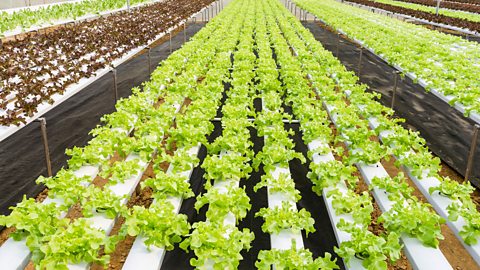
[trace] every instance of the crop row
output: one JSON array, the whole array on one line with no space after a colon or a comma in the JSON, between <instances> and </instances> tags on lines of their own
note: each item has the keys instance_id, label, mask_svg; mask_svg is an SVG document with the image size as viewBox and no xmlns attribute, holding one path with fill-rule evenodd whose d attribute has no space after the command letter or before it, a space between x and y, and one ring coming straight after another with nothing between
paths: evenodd
<instances>
[{"instance_id":1,"label":"crop row","mask_svg":"<svg viewBox=\"0 0 480 270\"><path fill-rule=\"evenodd\" d=\"M327 24L351 39L355 40L374 53L425 87L425 91L431 91L442 99L462 112L476 120L480 107L480 85L475 78L480 69L479 61L480 57L477 43L466 41L461 38L437 32L381 15L372 13L367 11L331 0L318 2L310 0L296 0L295 3L318 17ZM431 46L432 42L436 45Z\"/></svg>"},{"instance_id":2,"label":"crop row","mask_svg":"<svg viewBox=\"0 0 480 270\"><path fill-rule=\"evenodd\" d=\"M133 49L146 44L160 34L172 27L177 25L207 4L211 2L210 0L181 1L167 1L143 7L127 12L119 12L107 17L62 27L50 33L41 33L30 35L24 39L6 42L0 54L0 125L7 126L14 124L19 125L35 113L40 105L46 103L52 103L54 94L62 94L70 84L77 83L80 79L93 77L98 70L111 65L112 61L121 57Z\"/></svg>"},{"instance_id":3,"label":"crop row","mask_svg":"<svg viewBox=\"0 0 480 270\"><path fill-rule=\"evenodd\" d=\"M475 5L480 5L480 1L476 0L452 0L447 2L452 2L465 3Z\"/></svg>"},{"instance_id":4,"label":"crop row","mask_svg":"<svg viewBox=\"0 0 480 270\"><path fill-rule=\"evenodd\" d=\"M438 13L437 14L455 18L463 19L474 22L480 22L480 14L473 13L469 12L439 8ZM392 5L411 9L418 10L430 13L436 14L436 7L426 6L418 4L398 1L394 0L381 0L376 2Z\"/></svg>"},{"instance_id":5,"label":"crop row","mask_svg":"<svg viewBox=\"0 0 480 270\"><path fill-rule=\"evenodd\" d=\"M197 196L194 207L198 211L207 206L206 221L198 221L192 224L193 230L179 247L183 249L192 251L196 257L190 260L190 264L197 269L234 269L238 267L239 261L243 258L241 254L242 250L251 248L250 243L254 239L254 235L248 228L242 229L237 228L236 224L245 217L251 206L249 198L244 189L239 186L240 180L248 176L251 171L250 162L252 153L248 126L252 124L248 121L249 109L252 99L249 95L250 88L247 80L240 80L241 75L252 70L241 59L245 57L245 53L251 53L248 47L252 34L252 25L245 19L251 16L252 6L242 2L234 2L229 10L233 15L241 10L242 16L230 17L234 18L230 23L229 35L222 37L225 51L232 52L226 55L222 79L226 87L226 99L221 110L222 135L218 137L211 143L207 145L207 155L201 166L205 171L203 178L206 179L204 193ZM214 117L217 111L211 111L210 119ZM223 19L228 20L228 16Z\"/></svg>"},{"instance_id":6,"label":"crop row","mask_svg":"<svg viewBox=\"0 0 480 270\"><path fill-rule=\"evenodd\" d=\"M109 11L126 7L128 1L124 0L83 0L78 2L54 4L46 7L34 8L29 7L11 12L4 11L0 11L0 37L7 32L13 32L16 30L25 31L32 27L38 27L52 25L61 20L70 19L75 20L86 15L99 14L104 11ZM131 0L130 3L133 6L151 1L152 0Z\"/></svg>"},{"instance_id":7,"label":"crop row","mask_svg":"<svg viewBox=\"0 0 480 270\"><path fill-rule=\"evenodd\" d=\"M461 1L450 2L452 1L441 1L440 3L440 7L442 8L446 8L454 10L461 10L469 12L478 13L480 13L480 7L478 3L474 4L466 3L458 3ZM414 3L427 6L431 6L436 7L437 5L437 1L435 0L397 0L400 1L410 3Z\"/></svg>"},{"instance_id":8,"label":"crop row","mask_svg":"<svg viewBox=\"0 0 480 270\"><path fill-rule=\"evenodd\" d=\"M436 15L434 9L425 11L414 8L398 6L397 3L399 2L391 1L383 2L383 0L379 1L362 0L350 0L348 1L363 5L373 7L400 14L408 15L419 19L423 19L432 22L459 27L459 28L468 29L472 31L478 32L480 31L480 17L476 18L478 21L471 21L465 18L459 18L440 13L441 14Z\"/></svg>"},{"instance_id":9,"label":"crop row","mask_svg":"<svg viewBox=\"0 0 480 270\"><path fill-rule=\"evenodd\" d=\"M257 89L262 102L262 111L256 115L255 126L258 134L264 136L264 148L256 155L254 163L255 168L261 164L265 173L258 184L253 188L257 192L260 188L267 187L268 208L262 208L256 214L264 219L262 231L270 234L271 249L260 251L256 265L260 269L268 269L272 266L276 269L285 269L294 265L302 269L338 269L337 263L330 253L325 253L316 258L312 254L304 245L304 234L307 238L316 231L315 221L308 210L300 206L302 197L294 181L290 168L290 164L295 158L304 164L306 160L302 153L295 151L295 144L290 136L294 134L293 130L284 128L284 123L291 120L292 116L284 111L284 103L285 89L290 86L289 74L283 74L279 65L278 53L276 49L278 35L276 23L272 18L272 11L276 8L268 1L261 1L261 15L257 17L257 49L259 60L257 68Z\"/></svg>"},{"instance_id":10,"label":"crop row","mask_svg":"<svg viewBox=\"0 0 480 270\"><path fill-rule=\"evenodd\" d=\"M480 1L476 0L448 0L448 2L464 3L469 4L476 5L480 5Z\"/></svg>"}]
</instances>

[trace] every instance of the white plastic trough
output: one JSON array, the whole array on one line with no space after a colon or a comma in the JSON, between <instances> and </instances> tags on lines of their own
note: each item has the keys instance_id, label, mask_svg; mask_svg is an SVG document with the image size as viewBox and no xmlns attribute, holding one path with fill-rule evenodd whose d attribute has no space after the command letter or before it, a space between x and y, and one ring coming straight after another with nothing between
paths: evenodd
<instances>
[{"instance_id":1,"label":"white plastic trough","mask_svg":"<svg viewBox=\"0 0 480 270\"><path fill-rule=\"evenodd\" d=\"M296 248L299 249L304 247L302 235L300 232L294 232L289 229L285 229L276 234L270 234L271 244L272 249L288 250L292 248L292 239L294 239L296 243ZM268 202L268 207L272 209L275 207L282 207L282 202L286 201L290 203L292 210L297 210L296 202L289 198L285 194L277 192L271 192L270 188L267 186ZM280 174L286 174L291 175L290 171L288 167L281 167L277 165L271 175L277 180ZM267 140L267 138L264 139Z\"/></svg>"},{"instance_id":2,"label":"white plastic trough","mask_svg":"<svg viewBox=\"0 0 480 270\"><path fill-rule=\"evenodd\" d=\"M404 245L404 249L407 256L414 269L428 269L449 270L453 269L439 248L434 248L425 246L416 238L409 237L402 234L401 239ZM367 185L371 186L371 182L374 177L385 177L389 175L379 162L377 164L369 165L361 163L356 164L361 174ZM393 202L388 199L388 194L384 189L374 188L372 191L376 201L382 212L388 211L392 208ZM334 108L325 103L325 106L332 121L336 125L337 115L331 111Z\"/></svg>"},{"instance_id":3,"label":"white plastic trough","mask_svg":"<svg viewBox=\"0 0 480 270\"><path fill-rule=\"evenodd\" d=\"M455 235L466 249L477 263L480 264L480 237L477 237L477 244L471 245L467 245L459 234L465 224L465 220L461 217L456 221L451 221L448 217L448 212L447 207L454 202L452 199L441 195L437 192L430 194L429 190L430 188L440 186L441 182L438 178L426 176L420 179L412 174L409 167L403 166L408 175L431 205L433 206L437 213L441 215L446 220L448 225ZM370 117L368 120L371 128L374 129L379 126L378 120L374 117ZM381 136L379 136L381 141L384 137L392 134L392 131L383 131Z\"/></svg>"},{"instance_id":4,"label":"white plastic trough","mask_svg":"<svg viewBox=\"0 0 480 270\"><path fill-rule=\"evenodd\" d=\"M13 238L9 238L0 248L0 262L2 262L1 268L7 270L24 269L30 261L31 253L29 249L26 245L26 240L24 239L17 241L13 240ZM90 166L84 166L75 171L75 175L80 177L83 176L89 176L93 180L98 173L100 167ZM56 199L52 199L47 197L42 203L46 204L51 203L56 203L63 204L62 200ZM61 214L60 218L63 218L66 214L66 212Z\"/></svg>"},{"instance_id":5,"label":"white plastic trough","mask_svg":"<svg viewBox=\"0 0 480 270\"><path fill-rule=\"evenodd\" d=\"M154 270L160 269L162 264L165 253L165 249L154 246L150 246L150 252L144 244L145 238L139 235L135 240L131 249L124 264L122 269L129 270L143 269L144 270ZM175 213L178 213L180 209L183 200L182 197L171 197L167 200L173 204ZM189 150L189 155L197 155L200 149L200 145L193 147ZM189 180L193 171L193 165L191 165L191 169L187 171L182 172L178 173L182 176L187 176ZM173 165L170 165L167 170L167 174L171 174L173 170ZM155 204L154 200L151 204Z\"/></svg>"},{"instance_id":6,"label":"white plastic trough","mask_svg":"<svg viewBox=\"0 0 480 270\"><path fill-rule=\"evenodd\" d=\"M289 229L285 229L276 234L270 234L271 244L271 249L287 250L292 248L292 239L294 239L297 249L305 247L304 246L303 240L301 232L295 232ZM271 192L269 187L267 185L267 194L268 206L271 210L276 206L281 207L283 201L287 201L291 206L292 210L297 210L296 202L289 198L284 194L277 192ZM280 174L288 174L291 178L291 173L289 167L280 167L279 165L275 165L275 169L272 173L272 176L277 180ZM265 103L262 97L262 109L265 109ZM264 136L264 141L267 142L268 140L268 136Z\"/></svg>"},{"instance_id":7,"label":"white plastic trough","mask_svg":"<svg viewBox=\"0 0 480 270\"><path fill-rule=\"evenodd\" d=\"M337 215L333 207L332 202L333 199L327 197L327 193L335 188L325 188L322 192L322 197L327 207L328 212L329 216L337 241L339 244L343 242L348 241L351 239L350 233L345 232L337 228L337 224L343 219L348 222L355 223L351 214L345 214ZM319 164L335 160L331 151L326 154L322 155L315 153L312 158L312 163ZM357 258L353 258L349 261L349 265L345 264L345 267L350 270L360 270L365 269L362 264L361 260ZM317 139L308 144L307 146L309 150L313 150L317 148L325 146L326 144L323 140ZM347 188L344 182L339 182L336 186L337 189L344 194L347 192Z\"/></svg>"},{"instance_id":8,"label":"white plastic trough","mask_svg":"<svg viewBox=\"0 0 480 270\"><path fill-rule=\"evenodd\" d=\"M137 154L130 154L126 159L126 161L137 159L140 166L136 174L125 180L124 183L118 183L108 188L116 195L119 196L126 196L129 198L122 198L120 203L125 204L131 196L139 182L145 170L148 165L148 163L141 160ZM92 227L105 231L105 234L108 235L115 224L116 218L112 219L108 218L102 214L98 213L94 213L93 217L86 218L92 222ZM84 263L80 263L78 264L69 264L68 267L70 269L88 269L90 264Z\"/></svg>"}]
</instances>

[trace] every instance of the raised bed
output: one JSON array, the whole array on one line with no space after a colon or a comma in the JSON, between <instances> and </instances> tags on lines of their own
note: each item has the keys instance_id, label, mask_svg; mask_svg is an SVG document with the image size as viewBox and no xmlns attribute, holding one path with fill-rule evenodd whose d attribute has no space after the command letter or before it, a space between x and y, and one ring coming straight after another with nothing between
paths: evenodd
<instances>
[{"instance_id":1,"label":"raised bed","mask_svg":"<svg viewBox=\"0 0 480 270\"><path fill-rule=\"evenodd\" d=\"M464 116L461 110L451 107L436 91L426 92L420 82L415 83L412 74L406 74L405 79L398 79L394 109L398 116L406 119L408 125L421 133L428 143L429 148L446 163L461 175L465 175L468 157L474 131L474 126L478 117L474 116L470 118ZM380 57L367 48L363 47L361 67L360 81L370 86L370 88L382 94L381 101L385 106L391 106L396 73L399 71L398 67L391 66ZM303 23L314 35L317 40L328 50L332 52L348 69L358 74L359 69L360 50L357 42L348 38L339 31L335 31L319 19L316 23L312 21ZM480 187L480 166L473 166L470 180L475 186ZM478 143L474 156L476 161L480 156L480 147Z\"/></svg>"}]
</instances>

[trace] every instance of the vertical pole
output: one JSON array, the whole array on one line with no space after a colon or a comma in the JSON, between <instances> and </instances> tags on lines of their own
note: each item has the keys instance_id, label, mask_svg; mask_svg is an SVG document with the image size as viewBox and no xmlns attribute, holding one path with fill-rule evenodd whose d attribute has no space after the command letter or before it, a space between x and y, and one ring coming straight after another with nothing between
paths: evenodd
<instances>
[{"instance_id":1,"label":"vertical pole","mask_svg":"<svg viewBox=\"0 0 480 270\"><path fill-rule=\"evenodd\" d=\"M203 10L201 14L202 16L202 22L206 21L205 20L205 15L204 17L205 13L205 10Z\"/></svg>"},{"instance_id":2,"label":"vertical pole","mask_svg":"<svg viewBox=\"0 0 480 270\"><path fill-rule=\"evenodd\" d=\"M442 0L437 0L436 11L436 12L437 17L439 13L440 1Z\"/></svg>"},{"instance_id":3,"label":"vertical pole","mask_svg":"<svg viewBox=\"0 0 480 270\"><path fill-rule=\"evenodd\" d=\"M391 105L391 109L394 109L394 107L396 99L396 93L398 85L398 72L396 71L394 71L394 83L392 96Z\"/></svg>"},{"instance_id":4,"label":"vertical pole","mask_svg":"<svg viewBox=\"0 0 480 270\"><path fill-rule=\"evenodd\" d=\"M478 135L480 127L480 125L476 124L475 124L474 128L474 132L473 134L470 148L468 158L466 171L464 181L468 181L468 180L470 177L471 171L473 166L476 147L478 139Z\"/></svg>"},{"instance_id":5,"label":"vertical pole","mask_svg":"<svg viewBox=\"0 0 480 270\"><path fill-rule=\"evenodd\" d=\"M358 66L358 76L360 79L361 73L361 68L363 53L363 46L361 46L360 49L359 61Z\"/></svg>"},{"instance_id":6,"label":"vertical pole","mask_svg":"<svg viewBox=\"0 0 480 270\"><path fill-rule=\"evenodd\" d=\"M44 147L45 157L47 169L47 173L50 178L53 175L49 149L47 133L46 120L44 117L36 119L40 122L41 133L42 135L42 139Z\"/></svg>"},{"instance_id":7,"label":"vertical pole","mask_svg":"<svg viewBox=\"0 0 480 270\"><path fill-rule=\"evenodd\" d=\"M111 72L112 72L113 76L114 92L115 104L118 100L118 96L117 81L117 73L116 68L113 68Z\"/></svg>"},{"instance_id":8,"label":"vertical pole","mask_svg":"<svg viewBox=\"0 0 480 270\"><path fill-rule=\"evenodd\" d=\"M127 0L127 10L130 10L130 0Z\"/></svg>"}]
</instances>

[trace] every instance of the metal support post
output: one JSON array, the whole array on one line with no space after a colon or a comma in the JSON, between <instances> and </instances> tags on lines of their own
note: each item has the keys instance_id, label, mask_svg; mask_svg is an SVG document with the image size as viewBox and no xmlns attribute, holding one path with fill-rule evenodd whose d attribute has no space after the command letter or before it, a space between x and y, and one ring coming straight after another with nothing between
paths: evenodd
<instances>
[{"instance_id":1,"label":"metal support post","mask_svg":"<svg viewBox=\"0 0 480 270\"><path fill-rule=\"evenodd\" d=\"M40 126L41 130L42 138L44 149L46 163L47 171L48 176L50 177L53 175L52 171L52 167L50 153L49 149L47 132L46 119L42 117L35 120L39 122L40 122Z\"/></svg>"},{"instance_id":2,"label":"metal support post","mask_svg":"<svg viewBox=\"0 0 480 270\"><path fill-rule=\"evenodd\" d=\"M480 125L476 124L475 125L470 148L468 158L466 171L464 180L467 181L470 177L470 176L472 169L473 166L475 153L478 139L478 134L480 129Z\"/></svg>"},{"instance_id":3,"label":"metal support post","mask_svg":"<svg viewBox=\"0 0 480 270\"><path fill-rule=\"evenodd\" d=\"M117 72L116 68L113 68L111 72L112 72L113 76L114 93L115 103L118 101L118 90L117 86L118 88L117 81Z\"/></svg>"},{"instance_id":4,"label":"metal support post","mask_svg":"<svg viewBox=\"0 0 480 270\"><path fill-rule=\"evenodd\" d=\"M127 10L131 11L130 10L130 0L127 0Z\"/></svg>"},{"instance_id":5,"label":"metal support post","mask_svg":"<svg viewBox=\"0 0 480 270\"><path fill-rule=\"evenodd\" d=\"M442 0L437 0L436 11L436 12L437 17L439 13L440 1Z\"/></svg>"}]
</instances>

